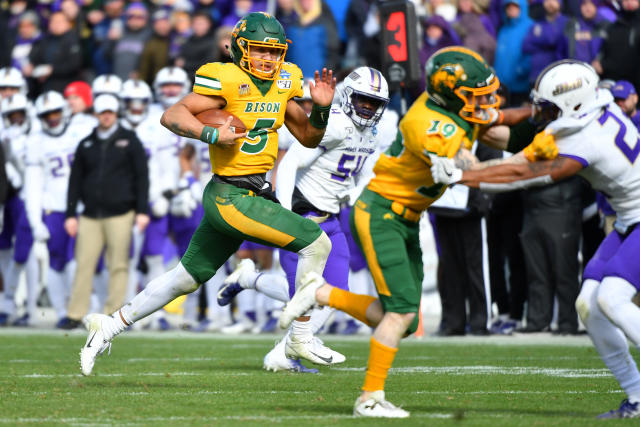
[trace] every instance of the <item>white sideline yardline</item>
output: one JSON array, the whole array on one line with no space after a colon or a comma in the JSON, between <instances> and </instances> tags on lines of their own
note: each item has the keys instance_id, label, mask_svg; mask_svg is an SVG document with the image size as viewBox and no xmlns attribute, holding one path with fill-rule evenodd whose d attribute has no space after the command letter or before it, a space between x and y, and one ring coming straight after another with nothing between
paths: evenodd
<instances>
[{"instance_id":1,"label":"white sideline yardline","mask_svg":"<svg viewBox=\"0 0 640 427\"><path fill-rule=\"evenodd\" d=\"M608 369L576 369L554 368L530 367L511 367L489 366L457 366L435 367L415 366L417 367L407 367L391 368L389 373L394 373L411 374L415 373L436 374L459 375L489 375L493 374L506 375L539 375L555 377L572 378L589 378L608 377L612 375ZM332 370L343 371L364 371L365 367L333 367Z\"/></svg>"}]
</instances>

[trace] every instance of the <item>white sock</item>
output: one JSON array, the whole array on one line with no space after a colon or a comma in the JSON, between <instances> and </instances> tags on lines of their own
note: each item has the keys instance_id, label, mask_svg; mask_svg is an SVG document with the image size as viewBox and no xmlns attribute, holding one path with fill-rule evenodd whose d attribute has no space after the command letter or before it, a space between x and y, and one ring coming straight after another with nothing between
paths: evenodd
<instances>
[{"instance_id":1,"label":"white sock","mask_svg":"<svg viewBox=\"0 0 640 427\"><path fill-rule=\"evenodd\" d=\"M5 276L4 285L5 286L4 297L2 300L2 306L0 307L0 311L11 316L15 315L16 309L15 295L18 285L20 276L24 268L24 264L20 264L12 260L9 265L7 275Z\"/></svg>"},{"instance_id":2,"label":"white sock","mask_svg":"<svg viewBox=\"0 0 640 427\"><path fill-rule=\"evenodd\" d=\"M179 296L195 291L198 285L180 262L176 267L172 269L150 282L141 293L137 295L128 303L123 306L117 313L121 314L127 324L131 324L162 308L168 303Z\"/></svg>"},{"instance_id":3,"label":"white sock","mask_svg":"<svg viewBox=\"0 0 640 427\"><path fill-rule=\"evenodd\" d=\"M295 282L296 290L300 285L301 279L309 272L315 272L318 274L322 275L331 249L331 242L326 233L323 232L316 240L306 247L298 251L298 259Z\"/></svg>"},{"instance_id":4,"label":"white sock","mask_svg":"<svg viewBox=\"0 0 640 427\"><path fill-rule=\"evenodd\" d=\"M640 308L632 302L632 298L637 292L636 288L626 280L619 277L614 277L610 276L603 279L598 290L598 294L597 301L600 308L609 319L626 334L626 335L636 346L640 346L640 313Z\"/></svg>"},{"instance_id":5,"label":"white sock","mask_svg":"<svg viewBox=\"0 0 640 427\"><path fill-rule=\"evenodd\" d=\"M55 269L50 268L48 273L47 288L49 299L59 319L66 316L66 298L67 294L66 283L66 273L53 270Z\"/></svg>"},{"instance_id":6,"label":"white sock","mask_svg":"<svg viewBox=\"0 0 640 427\"><path fill-rule=\"evenodd\" d=\"M199 301L200 287L193 292L187 295L182 307L183 307L183 323L186 325L195 325L197 321Z\"/></svg>"},{"instance_id":7,"label":"white sock","mask_svg":"<svg viewBox=\"0 0 640 427\"><path fill-rule=\"evenodd\" d=\"M255 312L256 306L255 302L257 293L254 290L248 289L238 294L235 298L237 310L236 316L236 320L242 322L252 322L247 316L248 312Z\"/></svg>"},{"instance_id":8,"label":"white sock","mask_svg":"<svg viewBox=\"0 0 640 427\"><path fill-rule=\"evenodd\" d=\"M312 311L311 318L309 322L311 325L311 330L314 335L320 330L327 320L335 310L335 309L326 306L318 308L314 308Z\"/></svg>"},{"instance_id":9,"label":"white sock","mask_svg":"<svg viewBox=\"0 0 640 427\"><path fill-rule=\"evenodd\" d=\"M303 338L301 337L307 338L313 335L311 321L302 321L294 320L290 329L291 335L296 337Z\"/></svg>"},{"instance_id":10,"label":"white sock","mask_svg":"<svg viewBox=\"0 0 640 427\"><path fill-rule=\"evenodd\" d=\"M225 325L231 324L231 318L230 305L222 307L217 303L217 295L219 287L227 276L226 269L224 265L223 265L210 280L206 282L205 291L206 289L207 301L208 305L207 318L210 322L219 322Z\"/></svg>"},{"instance_id":11,"label":"white sock","mask_svg":"<svg viewBox=\"0 0 640 427\"><path fill-rule=\"evenodd\" d=\"M153 256L146 256L145 261L147 265L148 271L145 279L147 283L163 274L166 270L164 264L163 255L155 255Z\"/></svg>"},{"instance_id":12,"label":"white sock","mask_svg":"<svg viewBox=\"0 0 640 427\"><path fill-rule=\"evenodd\" d=\"M622 331L613 324L602 312L597 302L600 284L596 280L587 279L584 283L576 305L581 318L597 351L605 364L610 370L630 399L640 400L640 373L635 362L630 354L627 340Z\"/></svg>"},{"instance_id":13,"label":"white sock","mask_svg":"<svg viewBox=\"0 0 640 427\"><path fill-rule=\"evenodd\" d=\"M287 302L289 301L289 286L286 277L280 274L268 273L262 273L255 279L255 289L259 292L278 301Z\"/></svg>"},{"instance_id":14,"label":"white sock","mask_svg":"<svg viewBox=\"0 0 640 427\"><path fill-rule=\"evenodd\" d=\"M25 267L27 290L26 312L28 313L32 321L36 317L37 301L39 294L39 267L37 259L33 256L33 252L32 250L26 262Z\"/></svg>"},{"instance_id":15,"label":"white sock","mask_svg":"<svg viewBox=\"0 0 640 427\"><path fill-rule=\"evenodd\" d=\"M247 289L256 289L255 284L256 280L262 273L255 271L245 271L240 275L238 282L242 288Z\"/></svg>"}]
</instances>

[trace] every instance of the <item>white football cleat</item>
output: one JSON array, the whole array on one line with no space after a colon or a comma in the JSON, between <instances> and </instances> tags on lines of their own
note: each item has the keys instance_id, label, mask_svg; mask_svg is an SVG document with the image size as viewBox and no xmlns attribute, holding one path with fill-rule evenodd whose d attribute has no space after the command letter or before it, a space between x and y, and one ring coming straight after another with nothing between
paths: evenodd
<instances>
[{"instance_id":1,"label":"white football cleat","mask_svg":"<svg viewBox=\"0 0 640 427\"><path fill-rule=\"evenodd\" d=\"M315 364L328 366L334 363L332 351L322 344L312 336L308 336L301 337L288 334L286 338L285 349L285 354L287 358L292 359L302 358L310 361Z\"/></svg>"},{"instance_id":2,"label":"white football cleat","mask_svg":"<svg viewBox=\"0 0 640 427\"><path fill-rule=\"evenodd\" d=\"M285 329L289 327L292 321L304 314L316 304L315 294L317 289L326 283L324 279L320 274L313 272L309 272L302 277L300 285L291 299L284 308L279 320L279 324L280 328Z\"/></svg>"},{"instance_id":3,"label":"white football cleat","mask_svg":"<svg viewBox=\"0 0 640 427\"><path fill-rule=\"evenodd\" d=\"M313 340L316 341L316 345L324 347L325 351L332 355L333 359L331 363L331 365L339 364L345 362L346 358L344 355L326 346L322 340L316 336L313 336Z\"/></svg>"},{"instance_id":4,"label":"white football cleat","mask_svg":"<svg viewBox=\"0 0 640 427\"><path fill-rule=\"evenodd\" d=\"M80 353L80 361L82 374L86 376L91 374L96 358L108 349L110 353L112 335L107 332L104 323L113 321L112 317L102 314L88 314L83 321L89 332L87 340Z\"/></svg>"},{"instance_id":5,"label":"white football cleat","mask_svg":"<svg viewBox=\"0 0 640 427\"><path fill-rule=\"evenodd\" d=\"M278 372L279 371L286 371L304 373L318 373L318 370L314 368L308 368L301 364L298 359L288 359L285 354L285 346L286 338L282 338L274 347L263 359L263 368L268 371Z\"/></svg>"},{"instance_id":6,"label":"white football cleat","mask_svg":"<svg viewBox=\"0 0 640 427\"><path fill-rule=\"evenodd\" d=\"M353 413L355 417L368 417L391 418L406 418L410 416L409 412L401 408L396 406L390 402L385 400L385 394L383 390L378 390L373 392L367 400L362 403L358 397L356 400Z\"/></svg>"},{"instance_id":7,"label":"white football cleat","mask_svg":"<svg viewBox=\"0 0 640 427\"><path fill-rule=\"evenodd\" d=\"M247 258L241 260L236 267L236 268L223 282L218 291L217 298L218 304L221 306L225 306L231 303L231 302L236 295L245 289L249 288L246 283L248 279L242 277L249 273L255 273L256 269L254 262L251 259Z\"/></svg>"}]
</instances>

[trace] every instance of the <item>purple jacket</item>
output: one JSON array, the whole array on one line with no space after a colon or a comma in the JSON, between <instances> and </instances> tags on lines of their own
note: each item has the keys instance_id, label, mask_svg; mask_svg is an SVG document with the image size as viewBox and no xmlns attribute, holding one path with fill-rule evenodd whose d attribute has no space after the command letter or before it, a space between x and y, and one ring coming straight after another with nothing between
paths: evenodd
<instances>
[{"instance_id":1,"label":"purple jacket","mask_svg":"<svg viewBox=\"0 0 640 427\"><path fill-rule=\"evenodd\" d=\"M529 76L530 84L533 84L541 71L548 65L559 60L568 58L568 47L564 29L568 18L563 15L559 15L554 21L550 22L546 20L536 21L529 31L523 42L522 49L523 53L531 55L531 68Z\"/></svg>"},{"instance_id":2,"label":"purple jacket","mask_svg":"<svg viewBox=\"0 0 640 427\"><path fill-rule=\"evenodd\" d=\"M598 53L603 41L602 37L603 33L604 23L598 16L594 20L586 21L583 17L569 19L565 27L565 33L568 45L568 57L574 59L589 63L591 63Z\"/></svg>"},{"instance_id":3,"label":"purple jacket","mask_svg":"<svg viewBox=\"0 0 640 427\"><path fill-rule=\"evenodd\" d=\"M424 75L424 67L427 61L433 53L442 48L462 44L461 39L449 23L447 23L442 17L435 15L428 19L423 23L424 35L423 45L419 53L420 60L423 77L421 81L421 90L424 90L425 86ZM427 39L426 32L427 27L431 25L435 25L441 28L443 32L442 37L436 41L431 41Z\"/></svg>"}]
</instances>

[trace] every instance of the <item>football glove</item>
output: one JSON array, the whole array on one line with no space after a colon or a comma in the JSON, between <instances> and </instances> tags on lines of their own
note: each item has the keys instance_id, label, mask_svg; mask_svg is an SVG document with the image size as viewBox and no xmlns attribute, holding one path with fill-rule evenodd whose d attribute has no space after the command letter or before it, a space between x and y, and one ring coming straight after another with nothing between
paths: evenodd
<instances>
[{"instance_id":1,"label":"football glove","mask_svg":"<svg viewBox=\"0 0 640 427\"><path fill-rule=\"evenodd\" d=\"M446 157L437 156L432 154L428 154L432 164L431 169L431 174L434 182L449 185L454 184L462 179L463 171L455 166L453 159Z\"/></svg>"},{"instance_id":2,"label":"football glove","mask_svg":"<svg viewBox=\"0 0 640 427\"><path fill-rule=\"evenodd\" d=\"M172 198L169 210L172 215L179 217L189 217L196 208L197 204L196 200L191 196L191 192L188 188L179 192L176 196Z\"/></svg>"},{"instance_id":3,"label":"football glove","mask_svg":"<svg viewBox=\"0 0 640 427\"><path fill-rule=\"evenodd\" d=\"M529 162L534 162L537 160L550 160L555 159L558 155L558 149L553 134L545 130L545 131L538 133L530 144L524 148L523 153Z\"/></svg>"},{"instance_id":4,"label":"football glove","mask_svg":"<svg viewBox=\"0 0 640 427\"><path fill-rule=\"evenodd\" d=\"M151 203L151 212L154 217L162 217L168 214L169 208L169 202L166 197L160 196L159 198Z\"/></svg>"}]
</instances>

